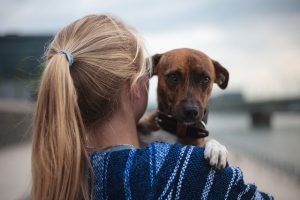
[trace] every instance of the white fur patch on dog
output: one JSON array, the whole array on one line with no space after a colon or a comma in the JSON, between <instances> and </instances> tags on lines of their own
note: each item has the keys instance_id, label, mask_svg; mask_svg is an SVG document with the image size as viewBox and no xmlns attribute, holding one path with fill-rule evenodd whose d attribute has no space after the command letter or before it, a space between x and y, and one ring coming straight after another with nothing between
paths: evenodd
<instances>
[{"instance_id":1,"label":"white fur patch on dog","mask_svg":"<svg viewBox=\"0 0 300 200\"><path fill-rule=\"evenodd\" d=\"M174 144L178 142L178 137L169 133L170 132L165 131L161 129L160 130L152 132L151 133L150 135L139 134L140 139L143 143L148 144L152 143L153 142L160 141L172 144Z\"/></svg>"},{"instance_id":2,"label":"white fur patch on dog","mask_svg":"<svg viewBox=\"0 0 300 200\"><path fill-rule=\"evenodd\" d=\"M226 165L228 160L228 152L225 146L221 144L217 141L213 139L207 139L205 143L205 149L204 153L205 159L208 159L211 166L214 166L218 168L218 169L222 169L225 168Z\"/></svg>"}]
</instances>

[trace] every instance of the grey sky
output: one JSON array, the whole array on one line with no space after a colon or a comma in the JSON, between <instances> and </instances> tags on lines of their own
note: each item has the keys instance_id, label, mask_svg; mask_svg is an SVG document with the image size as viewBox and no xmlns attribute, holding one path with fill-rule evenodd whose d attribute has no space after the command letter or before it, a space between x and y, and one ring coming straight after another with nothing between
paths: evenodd
<instances>
[{"instance_id":1,"label":"grey sky","mask_svg":"<svg viewBox=\"0 0 300 200\"><path fill-rule=\"evenodd\" d=\"M249 100L292 97L300 95L300 0L254 0L250 1L232 0L228 1L216 0L209 0L205 1L195 0L178 1L172 0L159 1L121 0L102 1L98 0L53 0L49 1L35 0L1 0L0 15L0 34L52 34L69 23L87 14L108 12L117 15L127 23L137 28L143 35L150 53L163 52L173 48L186 47L195 48L203 51L221 63L230 71L231 77L228 91L241 90ZM221 92L217 89L216 93Z\"/></svg>"}]
</instances>

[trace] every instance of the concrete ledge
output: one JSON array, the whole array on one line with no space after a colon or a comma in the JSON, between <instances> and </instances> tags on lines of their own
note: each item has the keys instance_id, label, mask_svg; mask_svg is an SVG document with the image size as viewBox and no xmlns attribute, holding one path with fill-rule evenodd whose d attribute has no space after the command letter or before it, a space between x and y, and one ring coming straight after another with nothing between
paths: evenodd
<instances>
[{"instance_id":1,"label":"concrete ledge","mask_svg":"<svg viewBox=\"0 0 300 200\"><path fill-rule=\"evenodd\" d=\"M35 105L35 103L34 102L18 100L4 99L0 99L0 112L3 113L32 113L34 109Z\"/></svg>"}]
</instances>

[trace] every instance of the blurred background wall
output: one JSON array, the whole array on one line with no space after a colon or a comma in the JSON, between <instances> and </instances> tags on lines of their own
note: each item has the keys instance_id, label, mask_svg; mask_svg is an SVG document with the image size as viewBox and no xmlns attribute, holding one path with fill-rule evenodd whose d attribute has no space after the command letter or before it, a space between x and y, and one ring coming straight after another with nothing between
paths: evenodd
<instances>
[{"instance_id":1,"label":"blurred background wall","mask_svg":"<svg viewBox=\"0 0 300 200\"><path fill-rule=\"evenodd\" d=\"M280 199L299 199L300 173L300 57L300 2L296 0L261 0L245 1L231 0L227 1L215 0L200 1L196 0L179 1L169 0L162 1L120 0L105 1L99 0L54 0L50 1L32 0L1 0L0 15L0 174L2 178L0 182L0 199L27 199L30 186L30 128L36 88L43 64L43 54L47 45L57 31L69 23L85 15L99 13L111 13L119 17L128 24L136 28L144 38L149 54L162 53L171 49L185 47L201 50L227 68L230 73L229 87L223 91L215 87L210 103L209 127L211 135L229 148L231 153L231 163L241 167L248 181L257 183L258 187L272 193ZM150 84L149 110L156 108L156 95L155 91L157 80L154 76Z\"/></svg>"}]
</instances>

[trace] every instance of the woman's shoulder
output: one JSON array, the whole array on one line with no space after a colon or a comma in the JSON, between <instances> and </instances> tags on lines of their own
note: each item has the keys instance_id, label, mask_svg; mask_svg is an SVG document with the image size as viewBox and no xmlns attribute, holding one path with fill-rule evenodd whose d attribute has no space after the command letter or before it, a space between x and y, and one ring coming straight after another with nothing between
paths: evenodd
<instances>
[{"instance_id":1,"label":"woman's shoulder","mask_svg":"<svg viewBox=\"0 0 300 200\"><path fill-rule=\"evenodd\" d=\"M136 190L140 195L144 195L151 190L154 198L164 199L171 196L183 199L201 198L206 199L235 199L250 199L256 196L265 199L270 199L268 195L257 191L256 186L251 184L245 184L242 172L238 167L228 166L222 170L211 167L208 162L204 157L204 148L195 146L185 146L178 144L171 144L160 142L155 142L144 148L124 149L119 151L96 153L92 154L91 161L94 169L106 168L107 173L111 173L113 180L120 176L118 180L124 178L125 183L130 184L125 181L131 179L135 183L139 183L139 189ZM135 185L130 188L135 191ZM146 190L141 190L142 187ZM119 180L114 183L117 184Z\"/></svg>"}]
</instances>

